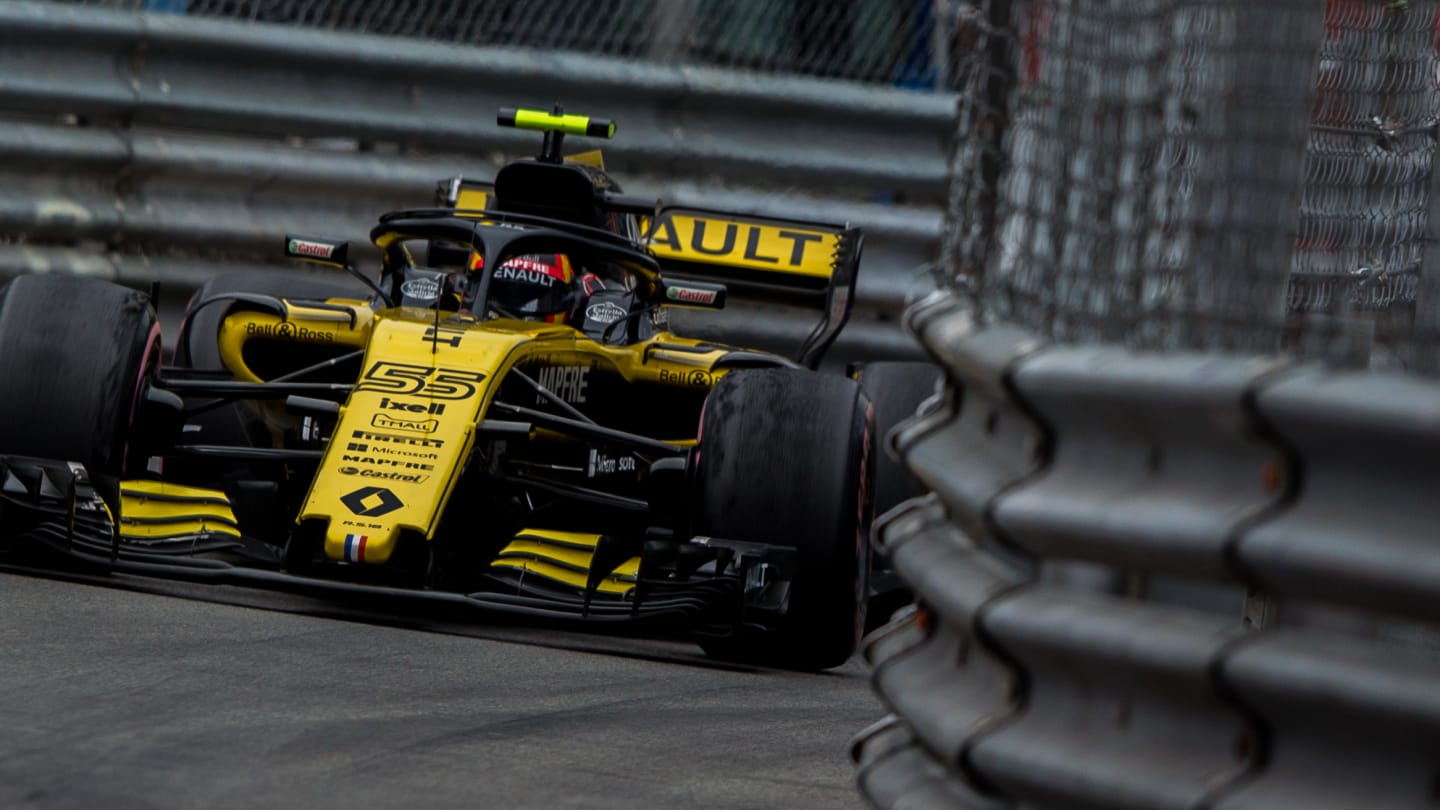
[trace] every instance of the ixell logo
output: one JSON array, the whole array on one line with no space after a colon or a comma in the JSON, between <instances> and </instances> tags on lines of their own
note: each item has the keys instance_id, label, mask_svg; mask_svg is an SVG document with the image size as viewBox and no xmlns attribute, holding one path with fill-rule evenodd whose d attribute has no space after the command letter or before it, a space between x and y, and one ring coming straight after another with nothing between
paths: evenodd
<instances>
[{"instance_id":1,"label":"ixell logo","mask_svg":"<svg viewBox=\"0 0 1440 810\"><path fill-rule=\"evenodd\" d=\"M396 411L419 414L440 415L444 413L446 406L442 403L430 403L426 404L408 403L396 400L392 400L383 396L379 407L387 411Z\"/></svg>"},{"instance_id":2,"label":"ixell logo","mask_svg":"<svg viewBox=\"0 0 1440 810\"><path fill-rule=\"evenodd\" d=\"M435 419L413 420L392 417L385 414L374 414L371 423L374 428L385 430L397 430L418 433L432 433L439 427L439 421Z\"/></svg>"},{"instance_id":3,"label":"ixell logo","mask_svg":"<svg viewBox=\"0 0 1440 810\"><path fill-rule=\"evenodd\" d=\"M335 333L310 329L287 322L282 322L277 324L268 324L246 323L246 334L253 337L272 338L290 340L300 340L312 342L334 343Z\"/></svg>"}]
</instances>

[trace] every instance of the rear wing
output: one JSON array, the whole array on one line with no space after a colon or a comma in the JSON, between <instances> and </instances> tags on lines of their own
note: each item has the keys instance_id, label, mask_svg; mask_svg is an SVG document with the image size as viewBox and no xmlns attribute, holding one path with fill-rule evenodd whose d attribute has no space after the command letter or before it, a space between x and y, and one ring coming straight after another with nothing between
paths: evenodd
<instances>
[{"instance_id":1,"label":"rear wing","mask_svg":"<svg viewBox=\"0 0 1440 810\"><path fill-rule=\"evenodd\" d=\"M646 201L598 191L597 200L602 208L637 216L637 240L659 260L663 278L717 282L761 300L800 304L820 311L820 320L797 351L797 362L815 368L848 320L853 306L854 291L864 239L859 229L837 224L758 216L688 207L658 207ZM496 196L493 184L458 178L439 184L436 203L451 209L482 211L491 207Z\"/></svg>"},{"instance_id":2,"label":"rear wing","mask_svg":"<svg viewBox=\"0 0 1440 810\"><path fill-rule=\"evenodd\" d=\"M730 287L748 288L759 298L798 301L822 311L820 321L801 346L797 360L808 367L816 367L849 318L864 239L859 229L841 225L749 215L685 207L662 207L649 217L641 217L641 241L658 259L665 277L721 282Z\"/></svg>"}]
</instances>

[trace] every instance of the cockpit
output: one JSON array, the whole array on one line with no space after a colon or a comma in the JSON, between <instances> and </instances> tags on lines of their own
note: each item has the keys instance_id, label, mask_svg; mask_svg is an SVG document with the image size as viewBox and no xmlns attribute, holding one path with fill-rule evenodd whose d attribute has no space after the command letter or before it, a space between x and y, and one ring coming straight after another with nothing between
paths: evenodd
<instances>
[{"instance_id":1,"label":"cockpit","mask_svg":"<svg viewBox=\"0 0 1440 810\"><path fill-rule=\"evenodd\" d=\"M499 318L571 325L597 341L618 344L647 339L663 327L660 308L646 306L641 298L636 274L619 264L604 261L578 262L566 253L538 253L509 257L487 275L482 255L467 245L439 240L413 239L393 244L386 253L385 291L395 305L403 307L434 308L484 320Z\"/></svg>"}]
</instances>

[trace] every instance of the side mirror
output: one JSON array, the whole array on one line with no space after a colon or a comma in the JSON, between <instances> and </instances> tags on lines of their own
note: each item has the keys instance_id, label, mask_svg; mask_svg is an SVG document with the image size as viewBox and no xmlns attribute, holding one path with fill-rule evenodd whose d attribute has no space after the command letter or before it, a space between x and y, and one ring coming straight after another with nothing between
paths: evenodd
<instances>
[{"instance_id":1,"label":"side mirror","mask_svg":"<svg viewBox=\"0 0 1440 810\"><path fill-rule=\"evenodd\" d=\"M313 262L345 270L348 263L349 242L293 235L286 235L285 252L286 257Z\"/></svg>"},{"instance_id":2,"label":"side mirror","mask_svg":"<svg viewBox=\"0 0 1440 810\"><path fill-rule=\"evenodd\" d=\"M692 281L679 282L666 279L662 279L659 293L660 303L689 307L712 309L720 309L724 308L727 289L723 284Z\"/></svg>"},{"instance_id":3,"label":"side mirror","mask_svg":"<svg viewBox=\"0 0 1440 810\"><path fill-rule=\"evenodd\" d=\"M348 264L348 254L350 242L293 235L286 235L285 253L287 257L316 263L343 270L365 284L389 307L397 305L392 296L388 294L375 282Z\"/></svg>"}]
</instances>

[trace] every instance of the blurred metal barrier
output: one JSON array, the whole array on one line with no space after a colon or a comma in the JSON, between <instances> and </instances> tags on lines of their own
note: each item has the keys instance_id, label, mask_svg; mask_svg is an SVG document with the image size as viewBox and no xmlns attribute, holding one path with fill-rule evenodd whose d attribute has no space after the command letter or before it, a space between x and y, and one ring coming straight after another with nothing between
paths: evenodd
<instances>
[{"instance_id":1,"label":"blurred metal barrier","mask_svg":"<svg viewBox=\"0 0 1440 810\"><path fill-rule=\"evenodd\" d=\"M156 12L487 46L517 47L612 56L669 64L705 65L758 73L802 75L905 86L922 89L943 88L949 76L953 51L948 36L954 17L965 9L962 0L624 0L422 0L407 2L392 0L56 0L77 5Z\"/></svg>"},{"instance_id":2,"label":"blurred metal barrier","mask_svg":"<svg viewBox=\"0 0 1440 810\"><path fill-rule=\"evenodd\" d=\"M1061 0L979 0L969 54L958 65L961 93L942 259L948 281L905 315L911 330L948 375L945 389L891 435L892 448L932 493L898 506L876 524L877 547L917 597L914 609L871 635L863 648L888 716L853 741L861 791L876 808L1035 808L1232 810L1430 808L1440 801L1440 498L1440 380L1401 375L1439 371L1440 171L1436 171L1440 1L1336 0L1065 2Z\"/></svg>"},{"instance_id":3,"label":"blurred metal barrier","mask_svg":"<svg viewBox=\"0 0 1440 810\"><path fill-rule=\"evenodd\" d=\"M1316 364L1212 353L1159 354L1051 344L1008 326L976 327L967 304L939 293L908 315L917 335L948 373L946 394L894 433L895 448L935 493L900 506L876 530L881 551L916 593L917 610L871 635L864 650L889 717L853 743L861 789L876 807L1215 808L1432 807L1440 749L1440 556L1435 553L1435 453L1440 450L1440 383L1378 372L1328 371Z\"/></svg>"},{"instance_id":4,"label":"blurred metal barrier","mask_svg":"<svg viewBox=\"0 0 1440 810\"><path fill-rule=\"evenodd\" d=\"M0 3L0 273L58 270L100 273L134 285L157 278L192 288L213 272L277 264L279 237L289 230L364 239L380 211L431 202L436 181L459 174L487 180L504 158L534 152L534 137L494 126L497 107L558 102L619 121L619 137L604 146L608 166L632 193L763 214L834 219L860 225L867 233L854 339L904 350L911 343L894 325L905 300L937 253L946 158L955 98L806 78L746 76L717 69L668 67L579 54L452 46L384 37L37 2ZM787 332L789 323L758 311L746 323L760 334Z\"/></svg>"}]
</instances>

